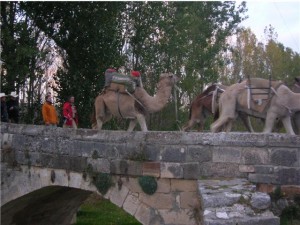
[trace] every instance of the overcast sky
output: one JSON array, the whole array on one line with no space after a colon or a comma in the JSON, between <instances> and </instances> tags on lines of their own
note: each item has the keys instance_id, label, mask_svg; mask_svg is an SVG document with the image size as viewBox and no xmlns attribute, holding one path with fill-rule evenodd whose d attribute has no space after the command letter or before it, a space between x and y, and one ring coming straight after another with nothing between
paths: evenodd
<instances>
[{"instance_id":1,"label":"overcast sky","mask_svg":"<svg viewBox=\"0 0 300 225\"><path fill-rule=\"evenodd\" d=\"M278 36L277 40L285 46L294 49L292 50L300 53L300 0L286 1L268 1L264 0L259 1L255 1L246 1L247 3L248 12L246 14L250 17L240 24L245 27L249 27L256 34L258 41L263 41L264 33L264 28L271 24Z\"/></svg>"}]
</instances>

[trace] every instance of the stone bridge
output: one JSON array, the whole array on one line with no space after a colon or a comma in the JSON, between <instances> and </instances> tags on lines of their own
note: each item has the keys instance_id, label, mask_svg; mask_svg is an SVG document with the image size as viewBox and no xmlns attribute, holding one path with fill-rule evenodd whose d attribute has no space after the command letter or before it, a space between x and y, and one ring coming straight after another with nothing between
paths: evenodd
<instances>
[{"instance_id":1,"label":"stone bridge","mask_svg":"<svg viewBox=\"0 0 300 225\"><path fill-rule=\"evenodd\" d=\"M81 204L92 192L96 192L109 200L132 215L143 224L155 225L214 224L218 223L203 222L204 209L199 184L208 179L227 179L242 178L255 185L259 189L271 189L275 186L300 188L300 137L281 134L218 133L148 132L98 131L87 129L67 129L42 126L9 124L1 123L1 224L47 225L58 224L71 224L73 217ZM266 222L262 224L279 224L277 219L275 223ZM252 224L250 223L233 223L237 224Z\"/></svg>"}]
</instances>

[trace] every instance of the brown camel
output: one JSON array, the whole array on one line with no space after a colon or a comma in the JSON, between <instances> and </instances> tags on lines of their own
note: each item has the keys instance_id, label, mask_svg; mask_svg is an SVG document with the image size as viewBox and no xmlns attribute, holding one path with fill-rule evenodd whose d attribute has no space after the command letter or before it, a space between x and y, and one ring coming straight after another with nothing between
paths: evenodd
<instances>
[{"instance_id":1,"label":"brown camel","mask_svg":"<svg viewBox=\"0 0 300 225\"><path fill-rule=\"evenodd\" d=\"M265 121L264 133L271 133L276 119L281 120L285 128L287 133L294 135L295 134L291 124L291 115L293 112L300 111L300 93L295 93L282 83L277 81L271 81L271 88L269 88L269 81L264 79L256 78L251 78L253 79L246 80L238 84L234 84L227 88L225 92L221 95L219 104L220 118L211 125L211 132L219 132L223 130L227 132L231 130L233 121L236 118L237 112L241 111L249 115L264 119ZM256 89L249 89L250 84L252 88L258 88ZM249 92L256 94L250 96ZM265 88L267 89L260 89Z\"/></svg>"},{"instance_id":2,"label":"brown camel","mask_svg":"<svg viewBox=\"0 0 300 225\"><path fill-rule=\"evenodd\" d=\"M182 131L187 131L192 128L195 124L198 124L198 131L203 131L204 127L205 119L206 121L207 116L212 115L214 116L214 120L215 120L219 117L217 98L219 98L222 93L227 89L227 86L220 84L213 84L211 85L210 85L200 94L193 100L190 107L189 120L182 128ZM249 120L248 116L244 113L240 112L239 115L242 121L249 132L253 132L253 129Z\"/></svg>"},{"instance_id":3,"label":"brown camel","mask_svg":"<svg viewBox=\"0 0 300 225\"><path fill-rule=\"evenodd\" d=\"M189 113L189 121L182 127L182 131L187 131L192 128L195 124L198 124L198 131L203 131L206 117L213 114L212 105L213 95L214 91L218 90L222 93L226 87L222 85L218 84L213 84L211 85L210 85L200 94L193 100L190 106Z\"/></svg>"},{"instance_id":4,"label":"brown camel","mask_svg":"<svg viewBox=\"0 0 300 225\"><path fill-rule=\"evenodd\" d=\"M120 86L120 84L111 83L111 86L99 95L96 97L94 105L95 107L95 118L96 124L93 124L93 128L102 129L102 125L109 120L114 116L118 118L130 119L130 123L127 131L133 131L138 121L142 131L147 131L147 127L145 117L146 113L152 113L160 111L167 103L172 92L172 88L178 80L178 77L171 73L162 73L160 77L159 81L157 85L157 93L153 97L148 94L145 89L141 87L137 87L132 95L126 92L122 91L115 91L116 89L114 85Z\"/></svg>"}]
</instances>

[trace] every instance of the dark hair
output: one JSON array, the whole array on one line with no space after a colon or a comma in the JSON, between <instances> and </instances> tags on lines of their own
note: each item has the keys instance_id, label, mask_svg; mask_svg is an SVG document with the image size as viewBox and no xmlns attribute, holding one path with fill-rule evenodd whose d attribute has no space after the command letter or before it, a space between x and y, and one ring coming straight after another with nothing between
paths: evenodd
<instances>
[{"instance_id":1,"label":"dark hair","mask_svg":"<svg viewBox=\"0 0 300 225\"><path fill-rule=\"evenodd\" d=\"M75 96L74 95L70 95L67 97L67 101L70 101L71 98Z\"/></svg>"}]
</instances>

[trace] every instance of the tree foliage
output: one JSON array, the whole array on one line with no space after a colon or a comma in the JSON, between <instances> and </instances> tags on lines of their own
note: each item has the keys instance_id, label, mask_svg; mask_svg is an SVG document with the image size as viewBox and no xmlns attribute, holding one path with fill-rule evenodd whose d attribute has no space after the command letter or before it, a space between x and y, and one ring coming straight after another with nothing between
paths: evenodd
<instances>
[{"instance_id":1,"label":"tree foliage","mask_svg":"<svg viewBox=\"0 0 300 225\"><path fill-rule=\"evenodd\" d=\"M40 80L40 87L43 81L45 73L56 63L55 78L59 86L50 86L58 93L57 100L61 104L68 95L74 95L80 116L80 127L90 127L90 116L93 110L92 106L95 97L102 88L104 83L104 70L111 66L117 67L125 65L128 70L134 69L141 71L144 85L149 94L155 94L159 73L169 71L181 76L180 91L177 95L178 105L191 101L195 95L202 91L205 84L217 80L219 76L220 66L224 64L224 60L218 56L230 47L226 44L226 38L234 34L239 23L244 19L243 15L246 9L244 2L237 8L235 2L5 2L1 2L1 18L7 30L3 30L2 36L3 56L5 68L0 71L7 74L2 85L3 90L18 90L29 80L32 84L33 88L28 90L28 94L33 93L35 82ZM174 105L170 104L161 112L151 116L149 129L174 129ZM41 100L36 100L39 105ZM22 14L23 20L19 19Z\"/></svg>"}]
</instances>

